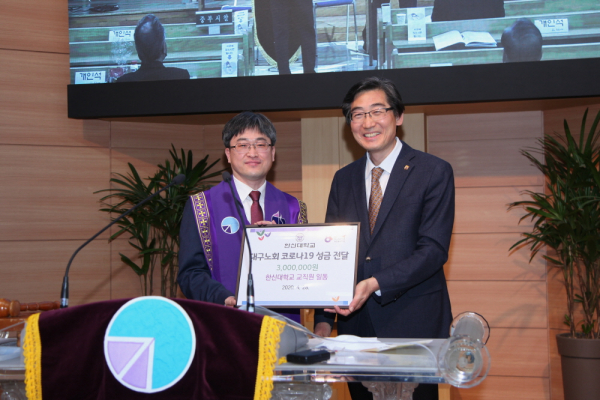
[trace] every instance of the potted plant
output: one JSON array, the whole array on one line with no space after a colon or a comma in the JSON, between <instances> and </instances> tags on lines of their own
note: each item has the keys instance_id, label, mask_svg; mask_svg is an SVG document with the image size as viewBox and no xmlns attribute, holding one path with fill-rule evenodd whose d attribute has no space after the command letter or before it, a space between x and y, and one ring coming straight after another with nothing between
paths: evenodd
<instances>
[{"instance_id":1,"label":"potted plant","mask_svg":"<svg viewBox=\"0 0 600 400\"><path fill-rule=\"evenodd\" d=\"M140 278L141 289L144 296L153 294L154 275L156 271L156 267L160 265L161 296L175 297L177 293L176 277L178 268L177 257L179 246L179 233L184 207L189 196L208 189L215 183L208 180L221 174L222 171L208 172L219 160L208 165L208 155L194 165L192 152L181 149L180 157L173 145L170 151L171 160L165 160L165 164L158 164L156 174L143 180L134 166L130 162L128 175L120 174L110 180L116 187L99 191L111 193L101 198L103 206L100 211L114 213L119 215L170 183L177 174L183 174L187 177L181 185L171 187L160 195L153 198L117 223L120 229L109 238L113 240L126 232L130 235L129 244L137 250L139 258L133 260L120 252L121 260L130 267ZM108 204L109 199L115 204Z\"/></svg>"},{"instance_id":2,"label":"potted plant","mask_svg":"<svg viewBox=\"0 0 600 400\"><path fill-rule=\"evenodd\" d=\"M600 118L599 112L587 134L585 128L587 109L583 116L579 140L574 138L565 119L564 126L564 137L546 135L538 141L541 148L521 151L544 175L546 182L545 192L540 193L525 191L532 199L510 203L509 208L524 207L527 213L520 220L531 218L534 223L533 229L511 247L511 249L530 244L531 259L546 246L554 252L543 256L552 268L559 268L566 290L567 304L564 322L569 328L569 333L557 335L558 348L561 355L565 396L567 400L596 398L600 392L600 329L599 325L600 299L600 148L598 140L600 133L597 129ZM583 369L576 369L582 361ZM541 154L542 158L536 158L535 154Z\"/></svg>"}]
</instances>

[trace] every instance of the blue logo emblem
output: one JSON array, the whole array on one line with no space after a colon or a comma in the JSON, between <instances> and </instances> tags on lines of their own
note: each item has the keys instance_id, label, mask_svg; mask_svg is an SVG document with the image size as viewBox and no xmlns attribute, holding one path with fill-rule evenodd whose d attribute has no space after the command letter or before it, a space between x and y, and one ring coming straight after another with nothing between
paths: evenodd
<instances>
[{"instance_id":1,"label":"blue logo emblem","mask_svg":"<svg viewBox=\"0 0 600 400\"><path fill-rule=\"evenodd\" d=\"M155 296L148 296L134 299L126 303L116 312L108 326L104 340L105 359L114 377L122 384L133 391L145 393L153 393L165 390L177 383L187 372L195 355L196 341L195 332L190 318L180 305L166 298Z\"/></svg>"},{"instance_id":2,"label":"blue logo emblem","mask_svg":"<svg viewBox=\"0 0 600 400\"><path fill-rule=\"evenodd\" d=\"M240 225L239 221L235 218L230 216L223 219L221 223L221 227L224 232L228 234L234 234L239 230L240 226Z\"/></svg>"}]
</instances>

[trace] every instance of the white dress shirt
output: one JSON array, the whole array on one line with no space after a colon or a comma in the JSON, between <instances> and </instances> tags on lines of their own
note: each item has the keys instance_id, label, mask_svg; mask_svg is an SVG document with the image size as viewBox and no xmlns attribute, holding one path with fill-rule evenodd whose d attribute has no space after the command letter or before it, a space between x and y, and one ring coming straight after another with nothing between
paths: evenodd
<instances>
[{"instance_id":1,"label":"white dress shirt","mask_svg":"<svg viewBox=\"0 0 600 400\"><path fill-rule=\"evenodd\" d=\"M369 153L367 153L367 161L365 171L365 183L366 187L367 209L368 207L370 198L371 186L372 169L376 167L382 168L383 172L379 180L383 197L390 175L402 148L402 142L396 137L396 141L394 149L392 151L378 166L374 165L370 158ZM381 291L379 290L374 292L376 296L381 296Z\"/></svg>"},{"instance_id":2,"label":"white dress shirt","mask_svg":"<svg viewBox=\"0 0 600 400\"><path fill-rule=\"evenodd\" d=\"M392 151L378 166L374 165L370 158L369 153L367 153L367 161L365 171L365 178L367 206L368 207L370 198L372 169L376 167L382 168L383 172L379 180L382 192L382 196L384 195L390 175L402 148L402 142L396 137L396 141L394 149Z\"/></svg>"}]
</instances>

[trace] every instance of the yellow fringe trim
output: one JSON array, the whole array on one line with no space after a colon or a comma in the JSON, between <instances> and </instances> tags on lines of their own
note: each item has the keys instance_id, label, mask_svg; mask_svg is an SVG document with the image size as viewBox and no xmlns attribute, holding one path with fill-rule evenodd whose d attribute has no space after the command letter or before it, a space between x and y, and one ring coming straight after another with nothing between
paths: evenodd
<instances>
[{"instance_id":1,"label":"yellow fringe trim","mask_svg":"<svg viewBox=\"0 0 600 400\"><path fill-rule=\"evenodd\" d=\"M277 361L277 352L280 340L280 336L284 329L285 323L276 319L264 315L261 328L259 343L259 355L255 391L254 400L270 400L273 387L273 382L274 368Z\"/></svg>"},{"instance_id":2,"label":"yellow fringe trim","mask_svg":"<svg viewBox=\"0 0 600 400\"><path fill-rule=\"evenodd\" d=\"M30 316L27 320L25 339L23 343L25 362L25 377L26 393L28 400L42 400L41 379L41 341L39 331L39 319L40 313L37 313Z\"/></svg>"}]
</instances>

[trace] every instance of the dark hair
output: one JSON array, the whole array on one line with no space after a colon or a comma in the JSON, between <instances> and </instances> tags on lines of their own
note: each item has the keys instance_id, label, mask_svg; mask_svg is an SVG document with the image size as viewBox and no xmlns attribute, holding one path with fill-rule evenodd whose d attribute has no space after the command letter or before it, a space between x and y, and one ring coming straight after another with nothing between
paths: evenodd
<instances>
[{"instance_id":1,"label":"dark hair","mask_svg":"<svg viewBox=\"0 0 600 400\"><path fill-rule=\"evenodd\" d=\"M246 111L237 115L227 122L223 128L222 135L223 142L226 148L229 148L231 139L249 129L255 129L267 136L273 146L276 142L276 131L274 126L268 118L262 114Z\"/></svg>"},{"instance_id":2,"label":"dark hair","mask_svg":"<svg viewBox=\"0 0 600 400\"><path fill-rule=\"evenodd\" d=\"M350 111L351 113L351 105L357 95L367 91L377 90L381 90L385 93L388 103L393 110L396 117L400 117L403 113L405 108L400 94L396 87L392 81L384 78L374 77L369 77L352 86L343 99L342 108L343 113L346 119L347 124L350 124L351 120Z\"/></svg>"},{"instance_id":3,"label":"dark hair","mask_svg":"<svg viewBox=\"0 0 600 400\"><path fill-rule=\"evenodd\" d=\"M542 36L538 28L528 19L524 18L520 18L512 25L504 30L501 38L501 42L504 48L503 57L503 62L541 61L542 56Z\"/></svg>"},{"instance_id":4,"label":"dark hair","mask_svg":"<svg viewBox=\"0 0 600 400\"><path fill-rule=\"evenodd\" d=\"M139 21L134 32L134 37L136 49L139 57L142 62L147 62L157 60L163 55L165 38L165 31L159 19L154 14L148 14Z\"/></svg>"}]
</instances>

